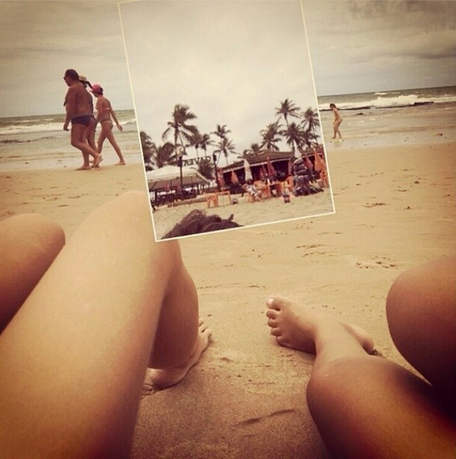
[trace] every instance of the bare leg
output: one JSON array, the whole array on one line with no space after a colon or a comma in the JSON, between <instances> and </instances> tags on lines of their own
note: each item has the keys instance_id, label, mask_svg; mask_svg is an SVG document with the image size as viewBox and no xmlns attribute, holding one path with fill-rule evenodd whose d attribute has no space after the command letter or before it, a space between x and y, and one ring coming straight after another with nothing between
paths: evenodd
<instances>
[{"instance_id":1,"label":"bare leg","mask_svg":"<svg viewBox=\"0 0 456 459\"><path fill-rule=\"evenodd\" d=\"M92 149L92 150L97 151L97 147L95 141L95 139L96 127L97 123L94 117L91 119L91 123L89 126L87 130L87 142Z\"/></svg>"},{"instance_id":2,"label":"bare leg","mask_svg":"<svg viewBox=\"0 0 456 459\"><path fill-rule=\"evenodd\" d=\"M83 166L77 170L90 170L89 155L94 157L94 166L98 165L102 161L102 157L98 152L94 150L86 143L87 135L87 129L84 125L80 124L73 124L71 130L71 145L76 148L80 150L83 156Z\"/></svg>"},{"instance_id":3,"label":"bare leg","mask_svg":"<svg viewBox=\"0 0 456 459\"><path fill-rule=\"evenodd\" d=\"M0 339L0 449L5 457L62 457L83 458L128 457L146 368L151 352L163 305L169 309L180 308L181 323L185 325L188 308L173 304L173 290L177 283L186 290L186 280L174 277L183 270L177 243L155 243L153 239L148 198L146 194L133 192L122 196L100 208L81 225L4 331ZM174 356L175 361L184 362L194 349L196 336L193 310L187 326L181 326L179 337L190 346L181 356Z\"/></svg>"},{"instance_id":4,"label":"bare leg","mask_svg":"<svg viewBox=\"0 0 456 459\"><path fill-rule=\"evenodd\" d=\"M4 220L0 224L0 277L0 334L15 314L51 264L65 243L65 237L62 229L54 222L44 217L34 214L25 214Z\"/></svg>"},{"instance_id":5,"label":"bare leg","mask_svg":"<svg viewBox=\"0 0 456 459\"><path fill-rule=\"evenodd\" d=\"M112 130L113 129L112 122L108 121L105 121L101 123L103 133L105 138L107 138L110 143L116 152L119 158L119 163L116 164L120 165L124 165L126 164L122 154L121 150L116 141Z\"/></svg>"},{"instance_id":6,"label":"bare leg","mask_svg":"<svg viewBox=\"0 0 456 459\"><path fill-rule=\"evenodd\" d=\"M456 414L456 268L456 257L444 257L405 272L395 281L390 290L387 300L387 317L391 335L396 346L403 356L436 388L447 406Z\"/></svg>"},{"instance_id":7,"label":"bare leg","mask_svg":"<svg viewBox=\"0 0 456 459\"><path fill-rule=\"evenodd\" d=\"M314 368L307 389L307 398L310 411L321 435L330 453L337 458L380 458L454 457L456 432L455 422L445 414L437 402L434 388L402 367L379 357L369 355L373 350L373 340L364 330L339 321L285 298L276 297L268 301L268 323L279 344L306 352L316 353Z\"/></svg>"},{"instance_id":8,"label":"bare leg","mask_svg":"<svg viewBox=\"0 0 456 459\"><path fill-rule=\"evenodd\" d=\"M103 148L103 144L106 138L106 136L103 129L102 128L98 138L97 145L97 149L100 154L101 154Z\"/></svg>"}]
</instances>

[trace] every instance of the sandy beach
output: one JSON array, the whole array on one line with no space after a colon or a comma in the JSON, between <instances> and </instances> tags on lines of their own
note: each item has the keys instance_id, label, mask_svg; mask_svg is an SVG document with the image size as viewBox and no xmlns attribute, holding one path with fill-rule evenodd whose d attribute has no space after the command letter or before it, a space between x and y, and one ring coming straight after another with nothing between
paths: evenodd
<instances>
[{"instance_id":1,"label":"sandy beach","mask_svg":"<svg viewBox=\"0 0 456 459\"><path fill-rule=\"evenodd\" d=\"M249 202L248 195L234 194L230 197L221 195L218 207L207 207L206 202L201 202L170 207L164 206L157 207L153 214L154 227L156 239L160 240L166 232L172 229L174 225L182 220L187 214L196 209L203 211L208 215L217 215L225 219L233 215L233 220L244 227L249 227L271 223L329 214L335 212L330 188L325 188L324 191L310 195L296 197L290 194L290 201L285 203L282 197L265 198L260 202ZM230 204L235 200L236 204Z\"/></svg>"},{"instance_id":2,"label":"sandy beach","mask_svg":"<svg viewBox=\"0 0 456 459\"><path fill-rule=\"evenodd\" d=\"M142 163L138 162L122 166L108 165L102 167L98 170L82 171L76 171L72 168L6 171L0 170L0 220L15 215L25 213L40 213L57 221L64 229L67 237L71 235L87 215L104 203L129 190L146 190L143 167Z\"/></svg>"},{"instance_id":3,"label":"sandy beach","mask_svg":"<svg viewBox=\"0 0 456 459\"><path fill-rule=\"evenodd\" d=\"M326 310L368 330L374 337L380 352L387 358L407 366L394 347L388 333L384 305L389 286L399 273L432 258L455 253L455 143L447 144L367 149L329 153L336 211L334 215L188 238L181 241L185 261L199 290L201 314L214 330L212 343L200 362L180 385L143 398L137 429L133 457L139 459L150 457L173 458L275 458L279 457L294 458L326 458L327 454L307 410L305 390L314 361L311 356L277 346L266 325L265 300L269 294L280 293L297 299L318 309Z\"/></svg>"},{"instance_id":4,"label":"sandy beach","mask_svg":"<svg viewBox=\"0 0 456 459\"><path fill-rule=\"evenodd\" d=\"M185 238L181 242L184 260L195 281L199 293L201 314L214 331L210 347L181 384L167 390L145 394L141 402L132 456L137 459L155 458L303 458L319 459L328 457L307 408L305 390L312 367L312 356L277 346L266 325L265 300L269 294L283 294L337 315L366 329L372 334L381 353L393 361L406 365L392 344L385 319L384 302L390 284L401 271L433 258L455 253L455 199L456 143L441 143L388 148L365 148L329 151L328 157L336 213L329 215ZM70 238L80 221L96 207L126 190L144 188L142 165L103 167L101 171L77 172L70 170L10 171L0 173L0 219L25 212L41 212L57 220ZM259 203L217 208L241 216L241 209L261 208Z\"/></svg>"}]
</instances>

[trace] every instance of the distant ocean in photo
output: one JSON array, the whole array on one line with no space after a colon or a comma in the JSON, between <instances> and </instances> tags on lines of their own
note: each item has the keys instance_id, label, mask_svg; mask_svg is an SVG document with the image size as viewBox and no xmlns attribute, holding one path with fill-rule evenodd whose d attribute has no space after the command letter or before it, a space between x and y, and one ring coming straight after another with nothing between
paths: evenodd
<instances>
[{"instance_id":1,"label":"distant ocean in photo","mask_svg":"<svg viewBox=\"0 0 456 459\"><path fill-rule=\"evenodd\" d=\"M70 145L70 133L63 130L64 114L0 118L0 170L40 169L55 168L78 168L82 163L81 153ZM127 162L138 162L142 160L136 120L134 110L116 110L116 114L123 129L122 133L114 126L114 134ZM103 148L103 154L105 158L104 164L117 163L118 157L106 139ZM97 127L97 137L101 128Z\"/></svg>"},{"instance_id":2,"label":"distant ocean in photo","mask_svg":"<svg viewBox=\"0 0 456 459\"><path fill-rule=\"evenodd\" d=\"M412 89L406 90L323 96L318 97L318 103L326 147L329 151L334 148L355 148L363 146L386 146L399 145L407 143L424 144L438 142L456 141L456 86L447 87ZM329 103L335 103L343 119L340 129L344 139L342 143L330 141L333 135L332 126L334 117L329 108Z\"/></svg>"}]
</instances>

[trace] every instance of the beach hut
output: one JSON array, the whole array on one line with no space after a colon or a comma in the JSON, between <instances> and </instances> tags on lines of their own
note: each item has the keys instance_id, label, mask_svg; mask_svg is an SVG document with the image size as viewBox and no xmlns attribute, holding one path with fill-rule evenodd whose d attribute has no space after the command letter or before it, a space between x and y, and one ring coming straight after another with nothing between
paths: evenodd
<instances>
[{"instance_id":1,"label":"beach hut","mask_svg":"<svg viewBox=\"0 0 456 459\"><path fill-rule=\"evenodd\" d=\"M289 161L293 156L293 152L281 152L264 150L260 153L233 163L223 168L223 174L226 185L231 185L231 173L235 172L241 184L245 183L248 179L255 180L261 180L270 172L274 171L275 174L285 179L288 174L288 167Z\"/></svg>"}]
</instances>

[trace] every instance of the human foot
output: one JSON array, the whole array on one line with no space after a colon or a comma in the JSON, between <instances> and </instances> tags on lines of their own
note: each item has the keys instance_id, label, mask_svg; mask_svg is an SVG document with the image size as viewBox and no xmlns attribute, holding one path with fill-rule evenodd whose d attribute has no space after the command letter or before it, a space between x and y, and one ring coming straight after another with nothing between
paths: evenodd
<instances>
[{"instance_id":1,"label":"human foot","mask_svg":"<svg viewBox=\"0 0 456 459\"><path fill-rule=\"evenodd\" d=\"M89 170L92 168L89 166L81 166L81 167L74 170L78 171Z\"/></svg>"},{"instance_id":2,"label":"human foot","mask_svg":"<svg viewBox=\"0 0 456 459\"><path fill-rule=\"evenodd\" d=\"M163 369L154 369L148 367L144 384L154 386L161 389L165 389L177 384L182 381L188 372L199 360L202 354L208 346L210 336L212 335L212 331L204 322L200 317L199 322L198 333L196 342L192 352L186 362L173 368Z\"/></svg>"},{"instance_id":3,"label":"human foot","mask_svg":"<svg viewBox=\"0 0 456 459\"><path fill-rule=\"evenodd\" d=\"M103 161L103 158L101 154L99 154L94 160L92 168L98 168L100 163Z\"/></svg>"},{"instance_id":4,"label":"human foot","mask_svg":"<svg viewBox=\"0 0 456 459\"><path fill-rule=\"evenodd\" d=\"M115 164L116 166L125 165L126 165L126 162L123 160L122 160Z\"/></svg>"},{"instance_id":5,"label":"human foot","mask_svg":"<svg viewBox=\"0 0 456 459\"><path fill-rule=\"evenodd\" d=\"M276 341L283 346L303 351L309 353L316 354L316 343L318 339L324 340L331 339L355 341L369 354L374 353L374 344L372 339L369 334L360 328L340 321L332 317L311 309L295 301L282 297L272 297L267 300L267 310L268 324L271 328L271 334L276 337Z\"/></svg>"}]
</instances>

